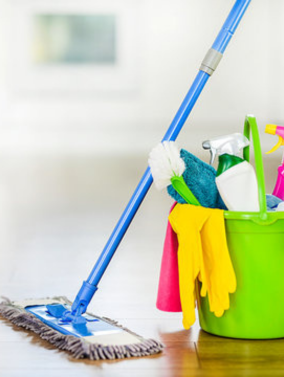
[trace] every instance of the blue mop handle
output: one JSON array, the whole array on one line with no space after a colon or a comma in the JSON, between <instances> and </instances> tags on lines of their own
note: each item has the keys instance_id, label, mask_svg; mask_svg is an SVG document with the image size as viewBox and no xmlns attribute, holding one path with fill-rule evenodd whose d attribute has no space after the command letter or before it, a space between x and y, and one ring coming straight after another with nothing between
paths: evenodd
<instances>
[{"instance_id":1,"label":"blue mop handle","mask_svg":"<svg viewBox=\"0 0 284 377\"><path fill-rule=\"evenodd\" d=\"M207 81L216 68L228 44L244 14L251 0L237 0L234 5L223 26L211 48L205 57L198 73L191 87L181 105L162 141L175 141L186 120L203 89ZM83 284L75 299L72 308L72 312L78 314L84 313L96 290L98 284L109 264L116 250L127 230L139 207L147 193L153 181L149 166L145 172L128 204L111 235L88 278Z\"/></svg>"}]
</instances>

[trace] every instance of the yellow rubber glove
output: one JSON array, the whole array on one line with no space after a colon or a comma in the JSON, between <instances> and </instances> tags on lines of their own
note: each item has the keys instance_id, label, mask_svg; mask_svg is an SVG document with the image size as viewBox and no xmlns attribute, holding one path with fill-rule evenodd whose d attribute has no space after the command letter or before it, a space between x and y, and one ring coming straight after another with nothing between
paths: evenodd
<instances>
[{"instance_id":1,"label":"yellow rubber glove","mask_svg":"<svg viewBox=\"0 0 284 377\"><path fill-rule=\"evenodd\" d=\"M227 246L225 228L224 223L223 210L213 209L185 204L177 204L169 216L169 220L173 229L177 235L179 243L178 257L180 295L183 314L183 325L187 330L195 321L195 283L196 277L202 284L200 295L204 298L208 292L210 310L218 317L222 316L225 310L229 309L230 303L228 294L236 291L236 279Z\"/></svg>"}]
</instances>

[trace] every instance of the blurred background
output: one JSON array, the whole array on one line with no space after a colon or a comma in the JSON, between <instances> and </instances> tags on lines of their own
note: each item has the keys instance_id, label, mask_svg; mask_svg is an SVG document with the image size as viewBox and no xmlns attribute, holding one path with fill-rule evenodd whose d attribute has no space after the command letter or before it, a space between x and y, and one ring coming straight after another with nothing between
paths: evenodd
<instances>
[{"instance_id":1,"label":"blurred background","mask_svg":"<svg viewBox=\"0 0 284 377\"><path fill-rule=\"evenodd\" d=\"M227 0L80 0L0 0L0 251L0 283L1 293L18 298L18 285L24 286L28 296L65 294L71 298L91 268L146 167L149 152L162 138L196 75L202 59L214 40L233 4ZM178 139L179 145L209 162L209 154L201 149L201 141L215 136L242 131L245 114L254 114L258 120L263 151L267 151L277 142L276 138L263 134L266 123L284 124L283 87L284 52L282 47L284 38L284 4L282 0L258 0L252 2L217 71L209 81ZM117 277L115 288L104 282L105 292L126 291L130 276L123 269L124 257L133 260L133 284L149 284L150 302L154 305L159 266L168 211L172 202L166 193L159 193L152 189L127 235L129 241L122 243L120 255L110 267L110 273ZM271 192L276 178L276 169L281 159L281 150L264 158L267 186L267 192ZM49 281L58 282L59 292L50 292L48 286ZM54 262L52 270L43 271L42 265ZM142 273L146 268L152 278L146 282ZM26 266L33 269L33 274L26 274ZM138 243L141 253L134 252Z\"/></svg>"}]
</instances>

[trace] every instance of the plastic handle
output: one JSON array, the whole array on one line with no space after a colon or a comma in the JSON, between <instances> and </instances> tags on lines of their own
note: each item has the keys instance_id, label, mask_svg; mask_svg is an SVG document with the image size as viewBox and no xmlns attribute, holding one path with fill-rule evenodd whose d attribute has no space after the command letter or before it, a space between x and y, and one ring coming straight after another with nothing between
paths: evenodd
<instances>
[{"instance_id":1,"label":"plastic handle","mask_svg":"<svg viewBox=\"0 0 284 377\"><path fill-rule=\"evenodd\" d=\"M255 117L251 116L247 116L245 120L244 129L244 135L250 140L250 133L252 134L252 138L254 150L255 161L255 165L258 187L258 192L260 211L260 218L263 220L267 219L267 209L266 196L265 183L264 172L261 147L257 123ZM248 146L244 148L244 153L243 155L245 160L249 162L250 158L250 147Z\"/></svg>"},{"instance_id":2,"label":"plastic handle","mask_svg":"<svg viewBox=\"0 0 284 377\"><path fill-rule=\"evenodd\" d=\"M171 182L173 187L186 202L193 205L200 206L200 204L199 202L187 185L182 176L174 176L173 178L172 176Z\"/></svg>"}]
</instances>

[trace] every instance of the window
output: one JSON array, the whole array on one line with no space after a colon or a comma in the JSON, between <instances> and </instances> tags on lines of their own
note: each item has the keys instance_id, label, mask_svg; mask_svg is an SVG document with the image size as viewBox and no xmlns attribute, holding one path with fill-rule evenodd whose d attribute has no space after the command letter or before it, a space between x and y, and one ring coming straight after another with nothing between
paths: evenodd
<instances>
[{"instance_id":1,"label":"window","mask_svg":"<svg viewBox=\"0 0 284 377\"><path fill-rule=\"evenodd\" d=\"M115 64L116 60L116 19L115 15L109 14L84 15L50 14L38 14L33 17L34 34L32 52L33 62L37 64Z\"/></svg>"}]
</instances>

